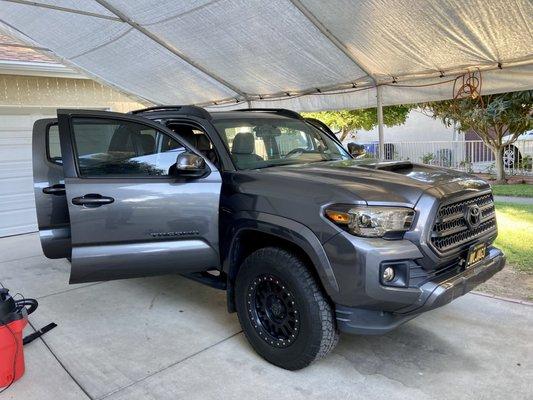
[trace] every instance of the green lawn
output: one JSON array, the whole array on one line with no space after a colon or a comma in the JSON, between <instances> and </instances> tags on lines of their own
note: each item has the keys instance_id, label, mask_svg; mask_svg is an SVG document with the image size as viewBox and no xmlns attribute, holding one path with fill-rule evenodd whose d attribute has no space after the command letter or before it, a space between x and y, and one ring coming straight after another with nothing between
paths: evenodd
<instances>
[{"instance_id":1,"label":"green lawn","mask_svg":"<svg viewBox=\"0 0 533 400\"><path fill-rule=\"evenodd\" d=\"M529 184L505 184L503 185L493 185L492 187L494 195L504 196L525 197L533 197L533 185Z\"/></svg>"},{"instance_id":2,"label":"green lawn","mask_svg":"<svg viewBox=\"0 0 533 400\"><path fill-rule=\"evenodd\" d=\"M508 203L496 202L496 209L498 228L499 234L495 244L503 250L507 256L508 263L514 266L519 270L524 271L529 273L533 273L533 205L529 205ZM512 185L516 187L522 185Z\"/></svg>"}]
</instances>

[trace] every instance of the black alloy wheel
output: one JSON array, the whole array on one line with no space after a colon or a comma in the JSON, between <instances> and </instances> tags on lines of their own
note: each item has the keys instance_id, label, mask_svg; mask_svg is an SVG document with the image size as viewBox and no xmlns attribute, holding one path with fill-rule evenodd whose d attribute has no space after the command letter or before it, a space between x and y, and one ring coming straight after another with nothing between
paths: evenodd
<instances>
[{"instance_id":1,"label":"black alloy wheel","mask_svg":"<svg viewBox=\"0 0 533 400\"><path fill-rule=\"evenodd\" d=\"M287 285L276 276L269 274L265 274L257 277L249 284L247 296L248 298L248 313L256 331L266 342L274 346L282 348L289 346L296 338L300 329L299 312L294 295L289 289Z\"/></svg>"}]
</instances>

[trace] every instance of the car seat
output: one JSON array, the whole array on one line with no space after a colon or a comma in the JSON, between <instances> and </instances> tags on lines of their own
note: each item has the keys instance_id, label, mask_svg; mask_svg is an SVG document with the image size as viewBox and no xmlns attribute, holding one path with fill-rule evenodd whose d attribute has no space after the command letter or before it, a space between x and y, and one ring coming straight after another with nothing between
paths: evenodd
<instances>
[{"instance_id":1,"label":"car seat","mask_svg":"<svg viewBox=\"0 0 533 400\"><path fill-rule=\"evenodd\" d=\"M140 147L141 147L142 155L153 154L155 151L155 140L153 136L148 134L141 134L139 136L138 135Z\"/></svg>"},{"instance_id":2,"label":"car seat","mask_svg":"<svg viewBox=\"0 0 533 400\"><path fill-rule=\"evenodd\" d=\"M211 143L209 139L204 133L195 135L196 137L196 148L204 155L214 164L217 165L217 155L215 151L211 147Z\"/></svg>"},{"instance_id":3,"label":"car seat","mask_svg":"<svg viewBox=\"0 0 533 400\"><path fill-rule=\"evenodd\" d=\"M257 161L263 161L263 158L254 153L255 149L255 138L253 134L248 132L242 132L237 134L234 138L232 146L232 155L238 166L243 167L253 166Z\"/></svg>"}]
</instances>

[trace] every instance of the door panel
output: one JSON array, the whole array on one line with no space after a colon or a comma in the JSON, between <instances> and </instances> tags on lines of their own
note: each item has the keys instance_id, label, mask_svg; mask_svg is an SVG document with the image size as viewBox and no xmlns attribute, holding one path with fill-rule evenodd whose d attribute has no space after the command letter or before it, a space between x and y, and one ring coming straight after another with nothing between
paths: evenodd
<instances>
[{"instance_id":1,"label":"door panel","mask_svg":"<svg viewBox=\"0 0 533 400\"><path fill-rule=\"evenodd\" d=\"M74 248L73 258L76 264L71 273L70 283L105 280L154 275L176 272L181 273L202 270L207 266L215 267L214 260L218 257L216 253L204 240L162 240L157 241L134 243L124 243L108 245L88 246L80 246Z\"/></svg>"},{"instance_id":2,"label":"door panel","mask_svg":"<svg viewBox=\"0 0 533 400\"><path fill-rule=\"evenodd\" d=\"M173 132L156 123L139 117L113 113L75 110L58 111L62 149L69 151L69 156L64 158L66 176L65 181L70 218L72 239L72 262L71 283L134 277L176 272L180 273L205 270L219 266L218 241L218 217L221 177L215 167L207 161L212 173L201 179L185 179L168 175L170 167L175 161L178 154L188 148L199 154Z\"/></svg>"},{"instance_id":3,"label":"door panel","mask_svg":"<svg viewBox=\"0 0 533 400\"><path fill-rule=\"evenodd\" d=\"M71 216L73 250L71 282L105 280L123 277L150 275L167 272L190 272L218 266L218 222L220 178L218 172L212 172L207 178L188 182L177 182L170 179L86 179L66 178L67 194ZM73 199L91 193L111 197L115 201L95 208L73 204Z\"/></svg>"},{"instance_id":4,"label":"door panel","mask_svg":"<svg viewBox=\"0 0 533 400\"><path fill-rule=\"evenodd\" d=\"M46 258L67 258L71 256L70 226L67 202L66 198L58 128L56 119L42 119L35 122L33 129L33 137L32 146L34 190L39 231L42 248Z\"/></svg>"}]
</instances>

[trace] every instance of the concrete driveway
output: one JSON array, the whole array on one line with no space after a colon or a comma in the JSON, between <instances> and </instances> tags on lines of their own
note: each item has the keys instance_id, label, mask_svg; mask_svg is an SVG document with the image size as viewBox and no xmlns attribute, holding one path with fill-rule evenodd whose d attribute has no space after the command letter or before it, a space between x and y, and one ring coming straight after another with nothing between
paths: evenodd
<instances>
[{"instance_id":1,"label":"concrete driveway","mask_svg":"<svg viewBox=\"0 0 533 400\"><path fill-rule=\"evenodd\" d=\"M170 276L68 286L69 263L64 260L49 260L42 256L37 234L0 239L0 279L12 292L39 299L39 308L29 319L36 329L54 321L58 324L57 328L25 347L27 373L2 395L3 399L31 400L66 399L269 399L350 398L390 399L533 399L533 307L470 294L441 309L428 313L381 337L342 336L339 347L327 358L299 372L288 372L268 364L254 353L243 336L235 314L226 314L224 293L176 276Z\"/></svg>"}]
</instances>

